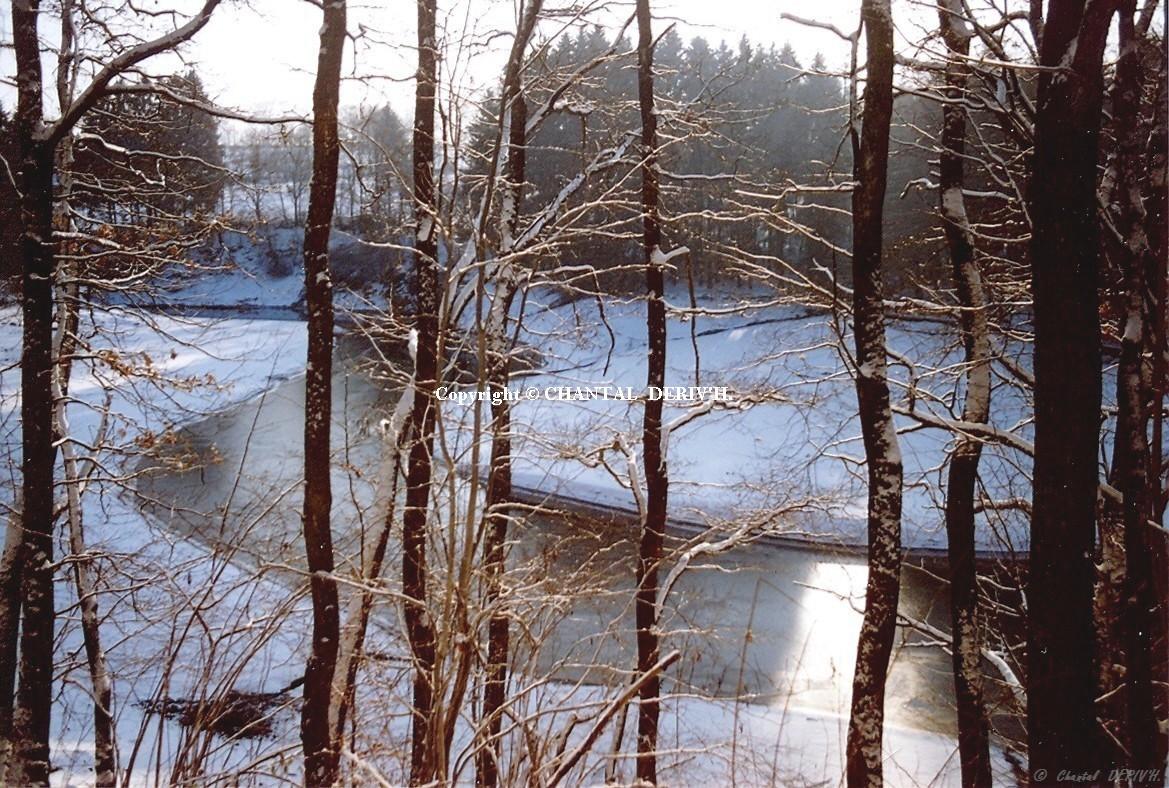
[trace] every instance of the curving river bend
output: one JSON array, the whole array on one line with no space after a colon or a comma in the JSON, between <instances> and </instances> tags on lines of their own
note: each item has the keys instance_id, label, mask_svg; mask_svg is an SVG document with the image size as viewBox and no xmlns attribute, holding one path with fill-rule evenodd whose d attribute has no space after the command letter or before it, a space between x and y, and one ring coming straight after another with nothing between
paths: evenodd
<instances>
[{"instance_id":1,"label":"curving river bend","mask_svg":"<svg viewBox=\"0 0 1169 788\"><path fill-rule=\"evenodd\" d=\"M664 647L683 651L663 690L745 700L790 711L812 709L846 718L866 574L863 555L831 546L758 542L717 555L697 557L673 588L663 612ZM261 396L182 428L166 463L143 477L138 488L150 502L147 512L179 532L211 545L230 545L239 559L256 565L298 568L301 562L299 481L302 471L303 378L285 381ZM637 535L633 518L590 511L534 514L512 528L511 564L524 567L530 631L538 634L540 648L527 651L517 668L595 684L621 681L634 661L632 604ZM374 522L384 515L379 490L382 444L376 424L391 411L398 392L358 371L362 350L342 341L334 384L334 518L338 556L358 556ZM889 678L886 711L889 724L950 735L955 731L950 657L930 638L904 627L899 633ZM945 631L950 627L943 562L920 559L908 561L903 573L902 615ZM1006 691L991 687L992 718L1000 732L1015 733L1006 709ZM693 534L672 530L669 542L677 549ZM385 575L396 577L397 558L389 556ZM385 616L380 624L393 632L397 617ZM295 572L287 572L289 583L299 582ZM447 470L457 478L457 462Z\"/></svg>"}]
</instances>

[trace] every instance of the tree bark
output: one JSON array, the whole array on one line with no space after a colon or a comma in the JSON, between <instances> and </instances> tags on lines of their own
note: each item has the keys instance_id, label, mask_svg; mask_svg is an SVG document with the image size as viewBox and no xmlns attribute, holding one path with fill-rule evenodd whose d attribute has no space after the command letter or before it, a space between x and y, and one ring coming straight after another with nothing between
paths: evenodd
<instances>
[{"instance_id":1,"label":"tree bark","mask_svg":"<svg viewBox=\"0 0 1169 788\"><path fill-rule=\"evenodd\" d=\"M882 275L883 204L886 190L890 128L892 111L893 27L889 0L863 0L862 14L867 50L866 84L859 144L854 142L855 182L852 198L854 248L852 258L854 331L856 355L856 385L861 426L868 468L868 575L864 616L858 645L847 746L847 778L850 788L882 785L882 746L886 676L895 635L900 586L901 548L902 464L891 408L887 374Z\"/></svg>"},{"instance_id":2,"label":"tree bark","mask_svg":"<svg viewBox=\"0 0 1169 788\"><path fill-rule=\"evenodd\" d=\"M476 782L478 786L491 787L498 784L501 749L502 710L505 704L510 634L509 619L505 610L500 609L508 523L511 513L508 503L512 500L510 404L501 400L492 403L492 442L486 505L487 529L484 547L484 568L487 586L484 603L492 611L488 623L488 651L482 701L482 718L486 726L484 736L486 740L478 755ZM492 391L505 391L510 372L508 359L493 360L503 368L490 383Z\"/></svg>"},{"instance_id":3,"label":"tree bark","mask_svg":"<svg viewBox=\"0 0 1169 788\"><path fill-rule=\"evenodd\" d=\"M437 77L436 0L417 0L417 35L418 57L413 135L413 191L416 234L413 257L414 291L418 342L414 373L413 437L408 456L405 505L403 517L403 572L404 616L415 669L413 690L410 777L412 786L439 780L436 760L440 737L433 725L435 649L434 633L427 608L426 540L435 412L434 390L437 384L438 362L439 267L437 257L437 207L433 167L434 149L434 123Z\"/></svg>"},{"instance_id":4,"label":"tree bark","mask_svg":"<svg viewBox=\"0 0 1169 788\"><path fill-rule=\"evenodd\" d=\"M662 557L667 508L668 480L667 458L663 450L662 398L646 398L643 422L643 458L646 481L646 503L639 550L635 612L637 636L637 671L639 676L648 676L639 690L636 774L639 783L657 784L657 750L660 710L660 673L650 673L659 658L660 644L657 616L658 572ZM648 356L647 361L647 388L661 390L665 383L667 329L664 296L664 267L659 209L658 148L653 71L653 46L649 0L637 0L636 11L638 30L638 91L642 130L641 149L643 245L646 280Z\"/></svg>"},{"instance_id":5,"label":"tree bark","mask_svg":"<svg viewBox=\"0 0 1169 788\"><path fill-rule=\"evenodd\" d=\"M336 667L340 622L330 517L332 504L331 475L332 366L334 317L328 249L335 204L339 150L337 122L341 65L346 32L346 0L325 0L316 77L313 95L313 168L304 243L306 305L308 313L308 339L304 429L305 483L303 527L313 606L312 645L305 672L301 732L307 785L331 785L338 780L340 740L334 737L330 719L333 680Z\"/></svg>"},{"instance_id":6,"label":"tree bark","mask_svg":"<svg viewBox=\"0 0 1169 788\"><path fill-rule=\"evenodd\" d=\"M969 423L987 423L990 409L990 351L985 298L963 194L966 123L965 100L970 79L966 58L971 44L953 14L962 12L960 4L951 2L939 6L939 27L947 50L940 172L940 207L955 286L961 307L960 324L965 352L966 386L962 420ZM960 433L950 459L945 506L951 598L952 657L957 708L959 750L964 788L991 785L988 723L983 702L981 629L975 559L975 493L982 442L974 437Z\"/></svg>"},{"instance_id":7,"label":"tree bark","mask_svg":"<svg viewBox=\"0 0 1169 788\"><path fill-rule=\"evenodd\" d=\"M66 499L70 553L74 556L73 571L93 700L95 784L100 788L112 788L117 782L115 733L112 706L112 684L108 664L101 642L97 587L92 561L85 555L87 548L84 532L84 517L81 503L82 483L80 467L73 444L69 442L68 393L79 325L79 285L76 278L76 262L67 256L57 267L57 332L53 350L54 365L53 388L56 439L61 448ZM61 40L58 53L56 78L58 104L63 107L72 104L76 73L75 42L72 0L61 0ZM57 147L56 169L59 174L59 185L54 207L54 227L66 233L73 229L69 201L72 194L74 159L73 138L66 136ZM100 430L95 445L100 445Z\"/></svg>"},{"instance_id":8,"label":"tree bark","mask_svg":"<svg viewBox=\"0 0 1169 788\"><path fill-rule=\"evenodd\" d=\"M81 496L83 479L75 448L69 440L68 393L79 324L79 292L74 261L67 257L57 265L57 331L53 346L54 372L52 385L54 402L54 429L62 460L70 550L84 645L91 683L93 702L95 784L100 788L110 788L117 783L114 721L112 710L112 684L107 661L101 642L97 587L91 559L84 555L87 549ZM54 226L62 231L72 230L68 201L72 191L73 139L67 137L58 145L56 170L59 174L59 191L54 208ZM58 61L58 92L61 105L67 105L70 100L72 28L70 2L62 3L63 24L62 46ZM100 445L100 432L95 445Z\"/></svg>"},{"instance_id":9,"label":"tree bark","mask_svg":"<svg viewBox=\"0 0 1169 788\"><path fill-rule=\"evenodd\" d=\"M70 551L73 556L74 580L79 602L83 640L93 693L94 751L95 785L99 788L112 788L117 782L115 755L114 722L112 710L112 684L105 654L100 640L100 618L97 600L97 586L92 571L91 560L85 556L86 548L80 490L81 482L80 467L72 446L68 441L67 400L64 385L55 382L56 417L55 426L62 439L61 448L64 470L63 483L66 488ZM77 309L75 302L65 308Z\"/></svg>"},{"instance_id":10,"label":"tree bark","mask_svg":"<svg viewBox=\"0 0 1169 788\"><path fill-rule=\"evenodd\" d=\"M478 754L476 782L478 786L493 787L498 783L501 745L502 712L506 696L510 632L508 613L501 606L502 581L505 570L505 548L513 498L511 466L511 407L505 396L510 382L511 356L508 338L509 313L517 290L514 259L504 263L498 278L488 324L488 383L491 391L499 395L491 401L492 423L492 441L485 509L484 570L486 578L485 607L491 610L488 626L488 651L482 702L485 741ZM543 0L534 0L524 14L508 64L500 110L509 120L505 193L501 218L503 233L502 256L513 254L526 174L526 143L527 107L520 76L524 51Z\"/></svg>"},{"instance_id":11,"label":"tree bark","mask_svg":"<svg viewBox=\"0 0 1169 788\"><path fill-rule=\"evenodd\" d=\"M1114 4L1109 0L1080 0L1050 4L1040 49L1041 64L1052 69L1040 73L1028 202L1032 224L1031 253L1035 335L1035 441L1033 502L1028 589L1028 737L1031 779L1035 784L1053 783L1064 770L1087 772L1102 767L1095 704L1096 673L1093 610L1093 554L1095 546L1101 387L1101 355L1097 285L1098 256L1096 204L1096 172L1103 86L1102 55Z\"/></svg>"},{"instance_id":12,"label":"tree bark","mask_svg":"<svg viewBox=\"0 0 1169 788\"><path fill-rule=\"evenodd\" d=\"M1169 62L1162 54L1156 80L1153 126L1147 143L1146 159L1148 163L1144 182L1146 186L1146 225L1151 253L1147 259L1150 323L1148 332L1152 357L1150 387L1152 396L1151 445L1155 450L1149 453L1148 494L1154 522L1163 522L1169 493L1163 486L1164 413L1169 390L1169 273L1169 160L1169 108L1166 104ZM1153 617L1154 701L1158 719L1169 719L1169 539L1164 531L1148 531L1154 591L1157 608ZM1158 745L1160 762L1164 763L1169 745L1169 731L1162 731Z\"/></svg>"},{"instance_id":13,"label":"tree bark","mask_svg":"<svg viewBox=\"0 0 1169 788\"><path fill-rule=\"evenodd\" d=\"M1122 0L1119 15L1119 56L1112 93L1112 112L1117 146L1115 168L1117 182L1110 201L1120 242L1115 251L1124 281L1124 311L1120 323L1121 349L1116 378L1117 422L1113 456L1113 481L1123 495L1124 572L1122 586L1121 630L1123 638L1124 723L1123 742L1128 751L1115 765L1149 773L1164 765L1165 754L1157 721L1152 670L1152 642L1157 604L1153 582L1151 521L1153 512L1148 475L1149 466L1148 415L1145 404L1151 397L1142 368L1152 320L1146 308L1149 294L1146 279L1152 252L1145 229L1146 214L1140 185L1145 173L1145 149L1140 116L1142 82L1142 43L1135 28L1136 0Z\"/></svg>"},{"instance_id":14,"label":"tree bark","mask_svg":"<svg viewBox=\"0 0 1169 788\"><path fill-rule=\"evenodd\" d=\"M49 776L49 742L53 671L54 605L53 582L53 492L55 453L53 437L52 346L54 252L52 233L52 216L54 157L52 147L42 142L42 72L37 32L38 0L14 0L12 4L13 39L17 65L18 104L13 124L20 156L17 174L24 234L21 244L23 259L23 335L21 369L22 477L22 555L23 617L20 635L19 686L13 720L14 772L9 775L13 783L47 785Z\"/></svg>"},{"instance_id":15,"label":"tree bark","mask_svg":"<svg viewBox=\"0 0 1169 788\"><path fill-rule=\"evenodd\" d=\"M23 529L21 522L23 491L19 490L7 523L3 553L0 557L0 784L6 783L10 765L14 754L13 721L18 653L19 619L21 612L21 604Z\"/></svg>"}]
</instances>

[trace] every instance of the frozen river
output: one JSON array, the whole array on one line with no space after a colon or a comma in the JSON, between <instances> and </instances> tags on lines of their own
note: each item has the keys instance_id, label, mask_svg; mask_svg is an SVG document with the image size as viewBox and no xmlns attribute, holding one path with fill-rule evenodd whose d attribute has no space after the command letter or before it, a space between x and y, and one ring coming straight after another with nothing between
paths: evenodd
<instances>
[{"instance_id":1,"label":"frozen river","mask_svg":"<svg viewBox=\"0 0 1169 788\"><path fill-rule=\"evenodd\" d=\"M742 700L795 713L807 708L839 716L845 727L866 573L862 554L830 544L786 543L774 539L695 559L671 591L663 615L664 649L677 648L684 653L666 681L666 692ZM264 394L185 427L171 455L180 462L143 479L139 487L153 502L150 514L204 543L234 549L240 562L282 570L292 584L301 565L299 480L302 470L303 380L295 377ZM516 602L526 635L516 637L518 669L574 682L615 684L627 675L634 661L632 605L637 534L633 517L592 509L539 514L521 520L512 529L511 565L526 579ZM398 392L352 370L352 349L342 350L344 371L335 376L335 425L334 518L339 569L346 572L382 513L378 489L383 444L376 425L392 408ZM900 631L889 680L887 711L890 724L951 735L955 726L949 655L928 637L905 627ZM909 561L903 573L902 615L945 631L950 626L943 563L923 558ZM689 529L673 529L669 546L679 550L697 537ZM388 610L379 623L391 636L398 628L397 616ZM385 574L393 582L400 564L391 547ZM467 467L453 460L447 479L460 479ZM1011 724L998 714L995 720L1008 732Z\"/></svg>"}]
</instances>

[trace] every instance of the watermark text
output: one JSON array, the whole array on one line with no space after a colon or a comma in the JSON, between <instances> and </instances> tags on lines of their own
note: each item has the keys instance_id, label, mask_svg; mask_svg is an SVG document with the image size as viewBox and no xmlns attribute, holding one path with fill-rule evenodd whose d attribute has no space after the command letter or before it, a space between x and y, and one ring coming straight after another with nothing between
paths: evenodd
<instances>
[{"instance_id":1,"label":"watermark text","mask_svg":"<svg viewBox=\"0 0 1169 788\"><path fill-rule=\"evenodd\" d=\"M438 400L468 406L478 402L497 404L505 402L538 401L572 402L587 401L632 401L659 400L667 402L696 403L711 401L727 402L731 400L729 388L725 386L692 386L640 387L605 385L597 386L577 386L556 385L498 389L460 388L453 386L440 386L435 391L435 396Z\"/></svg>"}]
</instances>

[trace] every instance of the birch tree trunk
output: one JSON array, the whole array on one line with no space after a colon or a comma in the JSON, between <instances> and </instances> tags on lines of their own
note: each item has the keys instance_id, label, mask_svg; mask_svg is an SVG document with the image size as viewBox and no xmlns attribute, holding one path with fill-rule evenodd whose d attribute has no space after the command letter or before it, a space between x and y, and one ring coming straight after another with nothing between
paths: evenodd
<instances>
[{"instance_id":1,"label":"birch tree trunk","mask_svg":"<svg viewBox=\"0 0 1169 788\"><path fill-rule=\"evenodd\" d=\"M969 34L963 25L961 5L949 1L939 6L939 28L947 50L940 172L941 213L960 308L960 325L965 350L966 384L962 420L983 425L988 420L990 407L990 351L985 298L963 196L966 123L965 101L970 73L965 61L970 49ZM975 559L975 493L982 443L979 439L962 433L957 438L948 469L945 513L951 595L952 656L958 724L958 735L963 787L970 788L991 784L988 724L983 703L981 629Z\"/></svg>"},{"instance_id":2,"label":"birch tree trunk","mask_svg":"<svg viewBox=\"0 0 1169 788\"><path fill-rule=\"evenodd\" d=\"M1115 766L1151 771L1165 764L1154 703L1155 697L1152 674L1152 638L1157 604L1153 588L1150 521L1154 510L1149 495L1148 401L1151 395L1142 370L1151 317L1146 308L1148 292L1146 276L1152 252L1145 229L1146 216L1140 183L1145 174L1145 148L1140 119L1142 82L1141 43L1135 28L1136 0L1122 0L1119 12L1119 56L1112 93L1112 112L1118 149L1116 153L1116 187L1110 197L1120 243L1116 254L1124 281L1124 311L1120 324L1121 350L1116 377L1117 421L1113 458L1113 480L1123 496L1124 572L1122 586L1121 630L1123 639L1124 722L1123 743L1128 751Z\"/></svg>"},{"instance_id":3,"label":"birch tree trunk","mask_svg":"<svg viewBox=\"0 0 1169 788\"><path fill-rule=\"evenodd\" d=\"M511 370L508 323L518 283L514 259L502 263L487 325L487 360L489 389L499 396L491 400L492 440L485 508L484 568L486 584L484 606L492 611L488 623L488 645L481 714L486 727L483 734L485 740L477 755L476 785L492 788L498 783L501 748L502 712L506 697L510 633L508 614L500 605L509 519L512 515L511 406L505 395L509 386ZM524 53L542 5L542 0L533 0L523 11L506 70L501 105L501 118L508 118L507 163L501 217L502 240L500 253L505 259L516 252L515 243L526 175L527 111L521 75Z\"/></svg>"},{"instance_id":4,"label":"birch tree trunk","mask_svg":"<svg viewBox=\"0 0 1169 788\"><path fill-rule=\"evenodd\" d=\"M660 673L650 673L659 658L660 644L657 615L658 571L662 557L667 508L668 486L667 458L663 451L662 398L648 397L645 402L643 425L643 459L647 493L639 552L635 612L637 636L637 674L648 677L639 690L636 774L639 783L657 784L657 749L660 709ZM664 267L659 209L658 146L653 73L653 46L649 0L637 0L636 11L638 30L638 91L642 130L641 151L643 243L646 279L648 356L647 361L647 388L661 390L665 385L667 329L664 296Z\"/></svg>"},{"instance_id":5,"label":"birch tree trunk","mask_svg":"<svg viewBox=\"0 0 1169 788\"><path fill-rule=\"evenodd\" d=\"M5 784L14 751L13 721L18 653L19 619L21 612L21 601L23 528L21 522L23 491L19 489L6 528L3 552L0 556L0 784Z\"/></svg>"},{"instance_id":6,"label":"birch tree trunk","mask_svg":"<svg viewBox=\"0 0 1169 788\"><path fill-rule=\"evenodd\" d=\"M886 677L895 635L900 588L901 546L902 464L891 408L887 374L882 275L883 204L886 191L894 61L892 16L889 0L863 0L862 15L867 51L866 82L859 144L854 142L853 237L853 306L856 359L856 385L860 419L868 469L868 575L864 615L858 644L847 745L847 778L850 788L882 785L882 747Z\"/></svg>"},{"instance_id":7,"label":"birch tree trunk","mask_svg":"<svg viewBox=\"0 0 1169 788\"><path fill-rule=\"evenodd\" d=\"M1040 48L1041 64L1051 69L1040 73L1028 201L1032 224L1031 253L1035 335L1035 452L1028 588L1028 745L1032 783L1054 783L1062 771L1091 771L1102 766L1095 703L1096 673L1093 610L1093 554L1095 546L1101 392L1101 360L1097 278L1098 265L1096 175L1103 84L1102 55L1114 4L1109 0L1082 0L1050 4Z\"/></svg>"},{"instance_id":8,"label":"birch tree trunk","mask_svg":"<svg viewBox=\"0 0 1169 788\"><path fill-rule=\"evenodd\" d=\"M337 121L341 64L346 32L346 0L325 0L313 100L313 167L304 242L305 284L308 324L304 438L305 480L303 527L313 606L312 648L306 665L301 726L306 785L332 785L338 778L340 740L334 737L330 719L333 680L336 667L340 622L330 517L332 501L330 436L331 432L333 344L334 318L328 249L334 211L339 150Z\"/></svg>"},{"instance_id":9,"label":"birch tree trunk","mask_svg":"<svg viewBox=\"0 0 1169 788\"><path fill-rule=\"evenodd\" d=\"M436 759L440 736L433 726L435 646L434 632L427 608L427 578L426 541L435 412L434 391L437 384L438 362L439 267L437 257L437 207L433 168L434 148L434 122L437 74L436 0L417 0L417 35L418 57L413 134L413 191L416 234L413 257L414 291L418 340L414 378L415 389L412 418L413 440L409 447L403 527L403 553L402 586L407 634L414 662L410 772L411 785L425 784L438 779Z\"/></svg>"}]
</instances>

